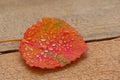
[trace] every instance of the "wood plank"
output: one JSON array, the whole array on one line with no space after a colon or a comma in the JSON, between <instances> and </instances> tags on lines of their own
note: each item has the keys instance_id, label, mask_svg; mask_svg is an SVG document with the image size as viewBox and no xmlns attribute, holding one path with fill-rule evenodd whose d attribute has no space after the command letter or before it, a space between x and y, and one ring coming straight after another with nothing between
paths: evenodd
<instances>
[{"instance_id":1,"label":"wood plank","mask_svg":"<svg viewBox=\"0 0 120 80\"><path fill-rule=\"evenodd\" d=\"M52 17L59 18L64 20L74 27L83 37L86 41L89 40L99 39L104 38L108 38L118 36L120 35L120 4L119 6L120 2L119 0L101 0L78 0L74 1L72 0L66 1L68 0L50 0L52 1L46 0L47 1L41 0L31 1L27 1L11 0L13 1L7 0L8 1L1 0L0 3L0 40L22 38L24 33L28 27L29 27L37 21L42 19L40 18L43 17ZM0 51L2 51L14 49L18 49L19 45L19 43L7 43L3 44L0 44Z\"/></svg>"},{"instance_id":2,"label":"wood plank","mask_svg":"<svg viewBox=\"0 0 120 80\"><path fill-rule=\"evenodd\" d=\"M66 66L66 67L53 70L47 70L36 68L31 68L26 65L22 59L19 52L13 53L8 54L0 55L0 80L86 80L84 79L93 80L119 80L120 76L120 48L119 50L120 44L120 38L118 39L108 41L96 42L92 43L88 43L89 49L87 53L85 54L79 59L73 63L69 65Z\"/></svg>"},{"instance_id":3,"label":"wood plank","mask_svg":"<svg viewBox=\"0 0 120 80\"><path fill-rule=\"evenodd\" d=\"M120 32L120 0L33 0L35 1L29 0L0 0L0 40L9 39L23 38L23 34L28 27L29 27L37 21L41 19L41 17L54 17L59 18L64 20L74 27L83 37L86 40L106 38L117 36L119 36ZM54 70L43 70L36 68L31 68L27 66L21 58L19 52L8 54L0 55L0 80L87 80L85 79L92 80L100 80L98 79L106 80L104 79L111 80L119 80L120 76L120 48L119 50L120 44L120 39L116 39L114 40L88 43L89 50L82 58L75 62L70 65L66 66L66 67ZM18 48L19 44L20 43L6 43L4 44L0 44L0 51L9 50Z\"/></svg>"}]
</instances>

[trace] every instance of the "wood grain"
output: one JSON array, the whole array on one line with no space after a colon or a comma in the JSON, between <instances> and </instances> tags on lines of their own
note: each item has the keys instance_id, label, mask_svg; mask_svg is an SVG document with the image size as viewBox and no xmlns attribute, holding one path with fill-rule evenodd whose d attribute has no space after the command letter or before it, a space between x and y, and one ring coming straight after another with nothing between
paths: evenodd
<instances>
[{"instance_id":1,"label":"wood grain","mask_svg":"<svg viewBox=\"0 0 120 80\"><path fill-rule=\"evenodd\" d=\"M87 53L84 54L81 58L69 65L68 65L65 67L53 70L44 70L37 68L32 68L28 67L22 59L19 52L13 53L8 54L0 55L0 80L119 80L120 78L120 48L119 50L120 44L120 38L118 39L108 41L96 42L88 43L88 45L89 49Z\"/></svg>"},{"instance_id":2,"label":"wood grain","mask_svg":"<svg viewBox=\"0 0 120 80\"><path fill-rule=\"evenodd\" d=\"M0 3L0 40L9 39L23 38L23 35L27 28L29 27L37 21L41 20L42 17L53 17L62 19L66 21L67 22L78 31L80 35L82 35L85 40L91 40L104 38L108 38L120 35L120 1L118 0L94 0L75 0L77 1L69 0L45 0L47 1L41 0L30 1L24 0L21 1L17 0L6 0L8 1L1 0ZM10 50L13 49L18 49L19 45L18 43L6 43L0 45L0 51Z\"/></svg>"},{"instance_id":3,"label":"wood grain","mask_svg":"<svg viewBox=\"0 0 120 80\"><path fill-rule=\"evenodd\" d=\"M0 40L22 38L24 33L28 27L29 27L37 21L41 20L42 17L53 17L62 19L69 23L72 27L73 27L82 35L85 40L91 40L96 39L107 38L111 37L118 36L120 35L120 0L33 0L0 0ZM88 43L89 49L87 53L80 59L72 64L67 66L66 67L54 70L43 70L36 68L31 68L27 66L21 58L19 52L8 54L0 55L0 80L119 80L120 78L120 48L119 50L120 44L120 39L116 39L114 40ZM3 43L5 44L0 44L0 51L15 49L18 49L19 45L19 43Z\"/></svg>"}]
</instances>

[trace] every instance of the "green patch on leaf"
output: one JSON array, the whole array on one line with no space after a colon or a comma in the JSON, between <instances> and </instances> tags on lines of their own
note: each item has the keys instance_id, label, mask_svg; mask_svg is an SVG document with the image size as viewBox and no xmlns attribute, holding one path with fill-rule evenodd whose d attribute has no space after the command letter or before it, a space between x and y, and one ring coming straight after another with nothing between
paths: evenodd
<instances>
[{"instance_id":1,"label":"green patch on leaf","mask_svg":"<svg viewBox=\"0 0 120 80\"><path fill-rule=\"evenodd\" d=\"M48 22L45 26L44 30L47 31L48 29Z\"/></svg>"},{"instance_id":2,"label":"green patch on leaf","mask_svg":"<svg viewBox=\"0 0 120 80\"><path fill-rule=\"evenodd\" d=\"M61 23L59 22L55 24L55 27L60 27L61 25Z\"/></svg>"},{"instance_id":3,"label":"green patch on leaf","mask_svg":"<svg viewBox=\"0 0 120 80\"><path fill-rule=\"evenodd\" d=\"M49 30L48 29L48 26L45 26L45 31Z\"/></svg>"}]
</instances>

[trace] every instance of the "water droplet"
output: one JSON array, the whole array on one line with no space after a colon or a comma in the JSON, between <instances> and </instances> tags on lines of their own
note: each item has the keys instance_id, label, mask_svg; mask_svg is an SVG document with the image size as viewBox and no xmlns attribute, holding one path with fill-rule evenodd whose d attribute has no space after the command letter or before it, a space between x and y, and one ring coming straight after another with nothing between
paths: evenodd
<instances>
[{"instance_id":1,"label":"water droplet","mask_svg":"<svg viewBox=\"0 0 120 80\"><path fill-rule=\"evenodd\" d=\"M70 47L67 47L68 50Z\"/></svg>"},{"instance_id":2,"label":"water droplet","mask_svg":"<svg viewBox=\"0 0 120 80\"><path fill-rule=\"evenodd\" d=\"M34 49L30 48L31 51L34 51L32 50Z\"/></svg>"},{"instance_id":3,"label":"water droplet","mask_svg":"<svg viewBox=\"0 0 120 80\"><path fill-rule=\"evenodd\" d=\"M50 34L53 34L53 32L50 32Z\"/></svg>"},{"instance_id":4,"label":"water droplet","mask_svg":"<svg viewBox=\"0 0 120 80\"><path fill-rule=\"evenodd\" d=\"M37 58L39 58L39 55L36 55Z\"/></svg>"},{"instance_id":5,"label":"water droplet","mask_svg":"<svg viewBox=\"0 0 120 80\"><path fill-rule=\"evenodd\" d=\"M64 41L65 44L67 41Z\"/></svg>"},{"instance_id":6,"label":"water droplet","mask_svg":"<svg viewBox=\"0 0 120 80\"><path fill-rule=\"evenodd\" d=\"M70 39L73 41L74 39L75 38Z\"/></svg>"},{"instance_id":7,"label":"water droplet","mask_svg":"<svg viewBox=\"0 0 120 80\"><path fill-rule=\"evenodd\" d=\"M42 61L41 57L39 60Z\"/></svg>"},{"instance_id":8,"label":"water droplet","mask_svg":"<svg viewBox=\"0 0 120 80\"><path fill-rule=\"evenodd\" d=\"M66 46L69 46L69 44L66 44Z\"/></svg>"},{"instance_id":9,"label":"water droplet","mask_svg":"<svg viewBox=\"0 0 120 80\"><path fill-rule=\"evenodd\" d=\"M64 31L64 33L69 33L69 31Z\"/></svg>"},{"instance_id":10,"label":"water droplet","mask_svg":"<svg viewBox=\"0 0 120 80\"><path fill-rule=\"evenodd\" d=\"M61 44L57 44L60 46L61 46Z\"/></svg>"},{"instance_id":11,"label":"water droplet","mask_svg":"<svg viewBox=\"0 0 120 80\"><path fill-rule=\"evenodd\" d=\"M26 50L29 48L25 47L25 51Z\"/></svg>"},{"instance_id":12,"label":"water droplet","mask_svg":"<svg viewBox=\"0 0 120 80\"><path fill-rule=\"evenodd\" d=\"M45 58L48 56L44 55Z\"/></svg>"},{"instance_id":13,"label":"water droplet","mask_svg":"<svg viewBox=\"0 0 120 80\"><path fill-rule=\"evenodd\" d=\"M44 50L45 53L48 53L48 50Z\"/></svg>"},{"instance_id":14,"label":"water droplet","mask_svg":"<svg viewBox=\"0 0 120 80\"><path fill-rule=\"evenodd\" d=\"M62 44L62 40L59 40L59 43Z\"/></svg>"},{"instance_id":15,"label":"water droplet","mask_svg":"<svg viewBox=\"0 0 120 80\"><path fill-rule=\"evenodd\" d=\"M41 52L42 56L44 53L45 52Z\"/></svg>"},{"instance_id":16,"label":"water droplet","mask_svg":"<svg viewBox=\"0 0 120 80\"><path fill-rule=\"evenodd\" d=\"M57 45L56 44L52 44L53 47Z\"/></svg>"},{"instance_id":17,"label":"water droplet","mask_svg":"<svg viewBox=\"0 0 120 80\"><path fill-rule=\"evenodd\" d=\"M59 48L59 52L60 51L63 49Z\"/></svg>"},{"instance_id":18,"label":"water droplet","mask_svg":"<svg viewBox=\"0 0 120 80\"><path fill-rule=\"evenodd\" d=\"M48 47L45 45L40 46L45 49Z\"/></svg>"},{"instance_id":19,"label":"water droplet","mask_svg":"<svg viewBox=\"0 0 120 80\"><path fill-rule=\"evenodd\" d=\"M49 50L52 51L53 49L54 48L50 47Z\"/></svg>"},{"instance_id":20,"label":"water droplet","mask_svg":"<svg viewBox=\"0 0 120 80\"><path fill-rule=\"evenodd\" d=\"M29 56L31 54L28 53L27 55Z\"/></svg>"},{"instance_id":21,"label":"water droplet","mask_svg":"<svg viewBox=\"0 0 120 80\"><path fill-rule=\"evenodd\" d=\"M71 47L74 45L69 45Z\"/></svg>"},{"instance_id":22,"label":"water droplet","mask_svg":"<svg viewBox=\"0 0 120 80\"><path fill-rule=\"evenodd\" d=\"M49 39L50 39L49 35L48 38Z\"/></svg>"},{"instance_id":23,"label":"water droplet","mask_svg":"<svg viewBox=\"0 0 120 80\"><path fill-rule=\"evenodd\" d=\"M40 43L40 46L42 46L42 43Z\"/></svg>"},{"instance_id":24,"label":"water droplet","mask_svg":"<svg viewBox=\"0 0 120 80\"><path fill-rule=\"evenodd\" d=\"M69 42L72 40L68 39L68 43Z\"/></svg>"},{"instance_id":25,"label":"water droplet","mask_svg":"<svg viewBox=\"0 0 120 80\"><path fill-rule=\"evenodd\" d=\"M42 38L41 41L46 41L46 39L44 38Z\"/></svg>"}]
</instances>

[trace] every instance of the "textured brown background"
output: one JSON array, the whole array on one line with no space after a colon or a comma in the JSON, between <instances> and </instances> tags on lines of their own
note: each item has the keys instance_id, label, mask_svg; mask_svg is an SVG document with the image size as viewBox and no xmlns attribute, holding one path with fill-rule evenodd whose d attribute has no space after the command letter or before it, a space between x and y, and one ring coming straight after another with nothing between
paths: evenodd
<instances>
[{"instance_id":1,"label":"textured brown background","mask_svg":"<svg viewBox=\"0 0 120 80\"><path fill-rule=\"evenodd\" d=\"M119 34L120 34L120 0L33 0L0 0L0 33L0 40L8 39L21 38L23 37L23 33L24 33L26 29L36 22L36 21L41 20L41 17L52 17L59 18L64 20L74 27L83 37L85 40L96 39L102 38L115 36ZM0 45L1 49L0 50L1 51L18 48L18 43L6 43Z\"/></svg>"},{"instance_id":2,"label":"textured brown background","mask_svg":"<svg viewBox=\"0 0 120 80\"><path fill-rule=\"evenodd\" d=\"M23 34L26 29L31 25L37 21L41 19L41 17L54 17L58 18L63 19L66 21L76 29L83 36L85 40L101 38L106 37L111 37L115 35L119 35L120 33L120 0L33 0L35 1L29 0L0 0L0 40L6 39L21 38L23 37ZM81 59L78 60L72 64L60 69L54 70L45 70L29 68L29 67L25 65L24 61L21 58L19 52L1 55L0 56L0 80L120 80L120 48L119 50L120 44L120 38L117 39L98 42L94 42L88 43L89 48L88 52L84 55L83 55ZM13 49L17 47L16 43L8 43L4 44L0 44L0 51L4 50L5 49Z\"/></svg>"},{"instance_id":3,"label":"textured brown background","mask_svg":"<svg viewBox=\"0 0 120 80\"><path fill-rule=\"evenodd\" d=\"M79 59L75 62L71 64L66 66L66 67L54 70L43 70L36 68L31 68L27 66L26 65L21 58L19 52L13 53L8 54L0 55L0 80L120 80L120 38L118 39L107 41L98 42L88 43L89 50L88 51L85 55L83 55L81 59Z\"/></svg>"}]
</instances>

